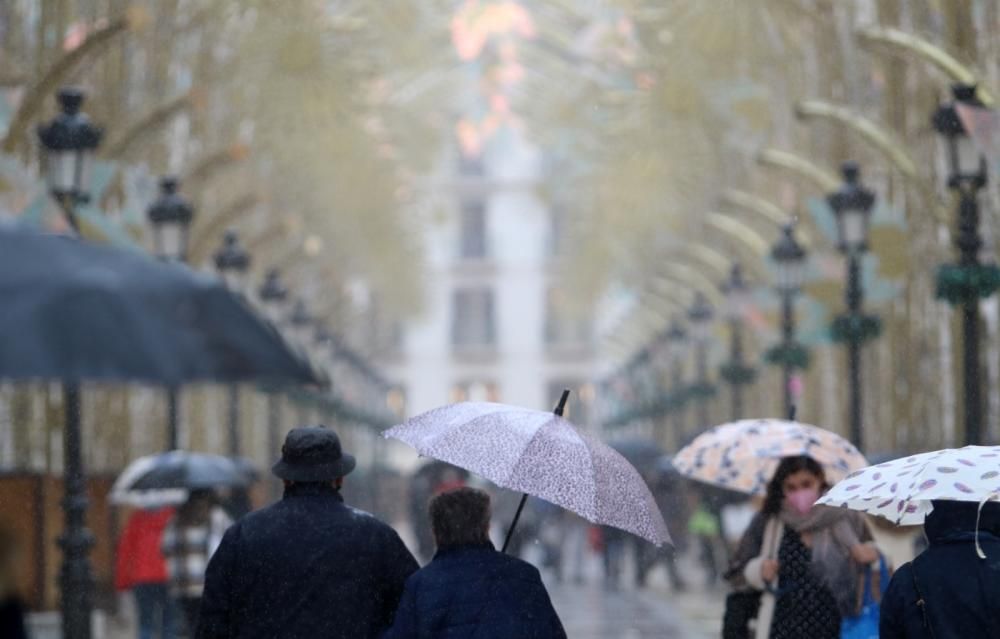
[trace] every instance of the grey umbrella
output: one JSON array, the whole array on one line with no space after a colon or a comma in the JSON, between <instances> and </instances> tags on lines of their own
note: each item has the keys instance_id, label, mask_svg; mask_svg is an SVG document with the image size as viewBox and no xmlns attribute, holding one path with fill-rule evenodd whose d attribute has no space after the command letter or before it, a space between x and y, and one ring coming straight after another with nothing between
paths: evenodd
<instances>
[{"instance_id":1,"label":"grey umbrella","mask_svg":"<svg viewBox=\"0 0 1000 639\"><path fill-rule=\"evenodd\" d=\"M482 476L501 487L534 496L577 513L592 522L625 530L659 545L671 541L661 513L641 476L620 454L598 440L581 432L560 416L569 391L565 391L555 413L530 410L495 403L467 402L445 406L419 415L383 433L411 445L422 455L450 463ZM508 533L509 539L524 503L523 499Z\"/></svg>"}]
</instances>

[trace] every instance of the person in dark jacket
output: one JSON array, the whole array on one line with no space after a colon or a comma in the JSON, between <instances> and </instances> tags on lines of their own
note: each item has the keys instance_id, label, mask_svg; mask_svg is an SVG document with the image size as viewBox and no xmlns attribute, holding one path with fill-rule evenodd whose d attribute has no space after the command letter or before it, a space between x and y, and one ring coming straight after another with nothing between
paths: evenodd
<instances>
[{"instance_id":1,"label":"person in dark jacket","mask_svg":"<svg viewBox=\"0 0 1000 639\"><path fill-rule=\"evenodd\" d=\"M885 639L962 639L1000 637L1000 548L1000 503L986 503L979 514L979 503L933 500L933 510L927 517L924 525L929 547L912 562L903 565L896 571L882 600L880 622L880 638ZM979 516L977 549L977 515Z\"/></svg>"},{"instance_id":2,"label":"person in dark jacket","mask_svg":"<svg viewBox=\"0 0 1000 639\"><path fill-rule=\"evenodd\" d=\"M316 639L371 639L390 626L407 578L420 567L394 530L373 516L345 505L339 492L344 477L355 468L355 458L342 452L340 440L334 432L322 427L306 427L290 430L283 447L281 460L274 466L273 473L286 482L283 500L247 515L228 530L208 567L196 639Z\"/></svg>"},{"instance_id":3,"label":"person in dark jacket","mask_svg":"<svg viewBox=\"0 0 1000 639\"><path fill-rule=\"evenodd\" d=\"M490 498L485 492L470 488L460 488L437 496L430 503L430 515L437 552L432 562L409 578L393 626L383 635L383 639L564 639L566 634L536 568L520 559L498 552L489 540Z\"/></svg>"}]
</instances>

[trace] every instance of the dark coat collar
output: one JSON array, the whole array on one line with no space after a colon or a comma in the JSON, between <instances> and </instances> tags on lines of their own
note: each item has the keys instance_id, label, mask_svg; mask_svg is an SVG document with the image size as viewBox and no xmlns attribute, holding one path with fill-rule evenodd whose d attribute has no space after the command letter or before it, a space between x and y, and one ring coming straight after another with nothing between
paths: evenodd
<instances>
[{"instance_id":1,"label":"dark coat collar","mask_svg":"<svg viewBox=\"0 0 1000 639\"><path fill-rule=\"evenodd\" d=\"M438 549L433 559L436 559L444 557L455 556L477 552L488 551L496 552L496 549L492 542L486 542L477 544L465 544L446 546Z\"/></svg>"},{"instance_id":2,"label":"dark coat collar","mask_svg":"<svg viewBox=\"0 0 1000 639\"><path fill-rule=\"evenodd\" d=\"M323 483L294 483L285 487L283 497L284 499L300 497L321 497L332 498L340 502L344 501L339 491L335 489L332 485Z\"/></svg>"}]
</instances>

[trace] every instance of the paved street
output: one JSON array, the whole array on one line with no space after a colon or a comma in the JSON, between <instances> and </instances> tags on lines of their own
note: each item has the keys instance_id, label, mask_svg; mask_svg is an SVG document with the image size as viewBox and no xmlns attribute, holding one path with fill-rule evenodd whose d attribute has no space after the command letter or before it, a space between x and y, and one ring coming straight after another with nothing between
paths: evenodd
<instances>
[{"instance_id":1,"label":"paved street","mask_svg":"<svg viewBox=\"0 0 1000 639\"><path fill-rule=\"evenodd\" d=\"M664 591L610 591L596 585L568 586L551 587L553 600L570 638L575 639L699 639L718 636L718 618L716 608L709 596L699 593L676 597ZM721 602L721 593L713 599Z\"/></svg>"}]
</instances>

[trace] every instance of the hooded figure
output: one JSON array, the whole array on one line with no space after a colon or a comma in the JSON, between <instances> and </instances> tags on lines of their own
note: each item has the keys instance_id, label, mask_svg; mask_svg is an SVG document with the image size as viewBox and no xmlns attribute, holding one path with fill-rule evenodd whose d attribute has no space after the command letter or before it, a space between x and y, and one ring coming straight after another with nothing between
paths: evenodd
<instances>
[{"instance_id":1,"label":"hooded figure","mask_svg":"<svg viewBox=\"0 0 1000 639\"><path fill-rule=\"evenodd\" d=\"M881 639L970 639L974 637L1000 637L1000 503L984 503L980 514L977 502L933 501L933 510L927 517L924 525L929 547L912 562L905 564L896 571L884 596L881 607L880 634Z\"/></svg>"},{"instance_id":2,"label":"hooded figure","mask_svg":"<svg viewBox=\"0 0 1000 639\"><path fill-rule=\"evenodd\" d=\"M406 579L419 567L395 531L371 515L345 505L339 491L344 477L355 468L355 457L343 453L337 434L323 427L306 427L290 430L282 449L282 459L273 467L273 473L286 482L283 500L245 516L228 530L208 568L196 639L315 639L372 639L391 624Z\"/></svg>"}]
</instances>

